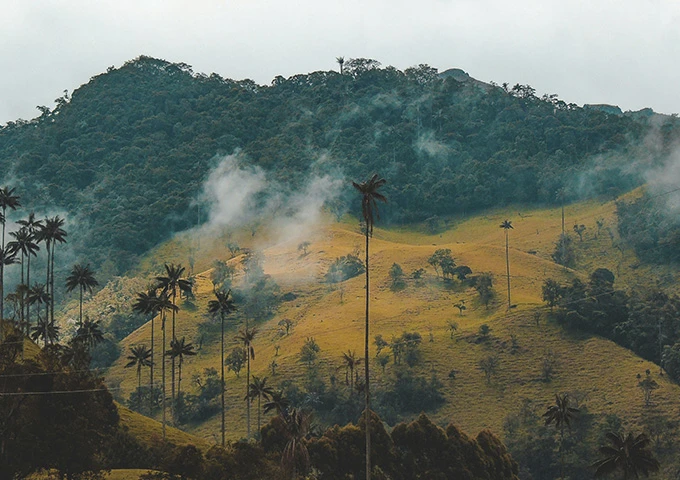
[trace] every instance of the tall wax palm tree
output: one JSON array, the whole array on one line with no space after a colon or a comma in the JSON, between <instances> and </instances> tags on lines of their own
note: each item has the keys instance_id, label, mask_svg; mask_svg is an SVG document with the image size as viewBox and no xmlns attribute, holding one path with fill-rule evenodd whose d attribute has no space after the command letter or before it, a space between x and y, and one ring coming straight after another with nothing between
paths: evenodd
<instances>
[{"instance_id":1,"label":"tall wax palm tree","mask_svg":"<svg viewBox=\"0 0 680 480\"><path fill-rule=\"evenodd\" d=\"M361 196L362 215L365 225L366 252L365 263L366 300L365 313L365 350L364 354L365 380L365 416L366 425L370 425L370 392L369 369L369 266L369 239L372 235L375 218L379 218L379 214L377 206L377 201L386 202L386 197L379 193L378 189L386 183L386 179L380 179L376 173L369 180L361 183L352 182L353 186ZM370 457L371 453L370 428L366 428L366 479L370 480L371 476L371 462Z\"/></svg>"},{"instance_id":2,"label":"tall wax palm tree","mask_svg":"<svg viewBox=\"0 0 680 480\"><path fill-rule=\"evenodd\" d=\"M125 369L136 365L137 369L138 384L139 406L141 411L141 371L143 367L150 367L152 364L151 359L151 350L146 348L146 345L142 344L133 347L129 347L131 353L127 357L128 362L125 366Z\"/></svg>"},{"instance_id":3,"label":"tall wax palm tree","mask_svg":"<svg viewBox=\"0 0 680 480\"><path fill-rule=\"evenodd\" d=\"M151 319L151 341L150 376L149 390L151 394L150 397L153 398L154 380L154 368L155 364L154 357L155 323L155 318L160 314L160 304L157 290L154 288L150 288L145 292L137 293L137 299L132 307L132 310L143 315L150 315ZM150 413L153 409L153 399L150 408Z\"/></svg>"},{"instance_id":4,"label":"tall wax palm tree","mask_svg":"<svg viewBox=\"0 0 680 480\"><path fill-rule=\"evenodd\" d=\"M185 356L194 356L198 353L194 349L194 345L191 343L186 343L184 336L179 339L172 340L170 346L170 351L166 352L167 356L178 359L178 370L177 393L177 400L180 400L181 392L182 367ZM177 423L177 418L172 419ZM176 414L176 410L174 410L172 414Z\"/></svg>"},{"instance_id":5,"label":"tall wax palm tree","mask_svg":"<svg viewBox=\"0 0 680 480\"><path fill-rule=\"evenodd\" d=\"M500 228L504 229L505 233L505 240L506 262L507 283L508 303L508 309L512 308L511 307L511 292L510 281L509 258L509 229L513 229L512 222L506 219L501 223Z\"/></svg>"},{"instance_id":6,"label":"tall wax palm tree","mask_svg":"<svg viewBox=\"0 0 680 480\"><path fill-rule=\"evenodd\" d=\"M25 280L25 267L25 258L30 258L31 255L36 256L39 248L32 235L26 227L22 227L18 231L9 233L15 239L8 243L8 247L12 249L14 252L22 254L20 262L21 266L21 285L29 285ZM21 298L21 309L20 316L22 324L26 323L26 333L28 334L29 328L30 326L25 316L25 309L26 305L25 298Z\"/></svg>"},{"instance_id":7,"label":"tall wax palm tree","mask_svg":"<svg viewBox=\"0 0 680 480\"><path fill-rule=\"evenodd\" d=\"M231 289L226 292L214 289L215 300L210 300L208 304L208 312L214 315L219 313L221 321L221 429L222 447L225 447L225 362L225 344L224 340L225 328L225 317L236 310L233 300L230 299Z\"/></svg>"},{"instance_id":8,"label":"tall wax palm tree","mask_svg":"<svg viewBox=\"0 0 680 480\"><path fill-rule=\"evenodd\" d=\"M0 216L0 220L2 224L2 240L1 251L6 254L7 252L5 248L5 233L7 214L7 209L16 210L17 207L21 206L20 201L20 197L14 194L15 188L4 187L0 188L0 209L2 209L2 215ZM4 268L6 263L0 261L0 327L4 326L1 323L4 318ZM4 333L2 328L0 328L0 340L2 340Z\"/></svg>"},{"instance_id":9,"label":"tall wax palm tree","mask_svg":"<svg viewBox=\"0 0 680 480\"><path fill-rule=\"evenodd\" d=\"M272 387L266 385L267 377L260 378L254 375L252 383L249 384L249 388L247 396L251 399L257 398L258 403L257 408L257 422L258 428L257 432L259 433L261 429L261 401L263 397L268 400L273 393L274 393Z\"/></svg>"},{"instance_id":10,"label":"tall wax palm tree","mask_svg":"<svg viewBox=\"0 0 680 480\"><path fill-rule=\"evenodd\" d=\"M646 434L642 433L636 436L631 433L626 435L610 432L606 433L607 439L611 445L600 447L599 452L606 456L592 465L596 468L595 477L605 476L618 470L622 471L624 480L630 478L633 474L637 479L641 473L647 476L651 473L659 471L660 465L649 449L650 439Z\"/></svg>"},{"instance_id":11,"label":"tall wax palm tree","mask_svg":"<svg viewBox=\"0 0 680 480\"><path fill-rule=\"evenodd\" d=\"M16 263L16 253L12 249L6 246L0 250L0 308L2 311L0 314L0 341L4 341L4 289L3 276L5 267Z\"/></svg>"},{"instance_id":12,"label":"tall wax palm tree","mask_svg":"<svg viewBox=\"0 0 680 480\"><path fill-rule=\"evenodd\" d=\"M44 223L40 220L37 220L34 212L31 212L28 218L20 220L17 223L28 230L30 237L35 243L37 248L33 254L33 256L37 256L37 252L39 248L40 239L38 234ZM26 280L26 284L30 286L31 285L30 274L31 257L30 253L27 257ZM27 306L26 313L26 320L29 325L30 323L30 306Z\"/></svg>"},{"instance_id":13,"label":"tall wax palm tree","mask_svg":"<svg viewBox=\"0 0 680 480\"><path fill-rule=\"evenodd\" d=\"M50 218L45 218L44 223L37 234L36 239L45 243L47 255L47 276L46 283L51 302L47 305L47 310L50 321L54 322L54 306L55 302L54 287L54 270L55 248L57 243L66 243L67 232L63 228L65 221L58 216Z\"/></svg>"},{"instance_id":14,"label":"tall wax palm tree","mask_svg":"<svg viewBox=\"0 0 680 480\"><path fill-rule=\"evenodd\" d=\"M251 360L255 360L255 353L253 343L255 337L258 331L256 327L250 328L247 327L240 331L236 338L237 338L238 342L242 344L246 353L247 367L246 397L247 411L247 438L250 438L250 419L251 403L248 396L250 381L250 368Z\"/></svg>"},{"instance_id":15,"label":"tall wax palm tree","mask_svg":"<svg viewBox=\"0 0 680 480\"><path fill-rule=\"evenodd\" d=\"M362 360L362 359L357 357L355 351L349 350L343 353L343 357L342 358L345 366L346 372L346 378L348 384L350 388L350 392L354 392L354 370L358 367ZM348 371L350 375L347 375ZM358 377L358 371L357 374Z\"/></svg>"},{"instance_id":16,"label":"tall wax palm tree","mask_svg":"<svg viewBox=\"0 0 680 480\"><path fill-rule=\"evenodd\" d=\"M94 288L99 285L98 281L94 278L94 273L90 268L89 264L85 266L76 263L72 268L71 274L66 279L66 288L67 292L71 292L78 287L79 291L79 323L82 324L83 320L83 295L85 291L92 293Z\"/></svg>"},{"instance_id":17,"label":"tall wax palm tree","mask_svg":"<svg viewBox=\"0 0 680 480\"><path fill-rule=\"evenodd\" d=\"M165 405L166 395L166 364L165 360L166 352L166 327L167 311L175 312L177 308L170 300L166 292L161 292L157 298L155 307L160 314L161 318L162 342L162 353L161 357L162 361L162 395L161 399L162 407L162 424L163 438L165 441L166 435L166 409Z\"/></svg>"},{"instance_id":18,"label":"tall wax palm tree","mask_svg":"<svg viewBox=\"0 0 680 480\"><path fill-rule=\"evenodd\" d=\"M339 65L340 69L340 74L343 75L344 73L344 69L343 69L345 61L344 57L340 56L341 57L336 57L336 61Z\"/></svg>"},{"instance_id":19,"label":"tall wax palm tree","mask_svg":"<svg viewBox=\"0 0 680 480\"><path fill-rule=\"evenodd\" d=\"M543 414L546 426L554 423L556 428L560 430L560 478L564 479L564 453L563 449L564 441L564 427L571 429L571 423L579 412L579 410L569 406L570 400L567 394L555 394L555 404L548 407L546 412Z\"/></svg>"},{"instance_id":20,"label":"tall wax palm tree","mask_svg":"<svg viewBox=\"0 0 680 480\"><path fill-rule=\"evenodd\" d=\"M183 277L185 270L181 265L165 264L166 275L155 277L158 282L158 287L163 289L172 300L173 305L177 306L176 299L178 290L190 292L192 287L191 282ZM172 358L171 375L172 407L174 410L175 390L175 358ZM173 309L172 316L172 334L171 341L176 340L176 312L179 309Z\"/></svg>"}]
</instances>

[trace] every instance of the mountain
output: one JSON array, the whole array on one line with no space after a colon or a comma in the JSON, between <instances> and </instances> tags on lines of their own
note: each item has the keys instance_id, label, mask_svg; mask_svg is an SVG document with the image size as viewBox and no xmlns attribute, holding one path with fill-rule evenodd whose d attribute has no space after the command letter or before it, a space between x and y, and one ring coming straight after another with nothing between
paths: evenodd
<instances>
[{"instance_id":1,"label":"mountain","mask_svg":"<svg viewBox=\"0 0 680 480\"><path fill-rule=\"evenodd\" d=\"M620 115L567 103L550 94L539 98L529 85L504 86L482 83L456 68L439 74L426 64L401 71L364 58L347 61L344 76L330 70L275 78L270 85L258 85L249 80L236 81L193 72L190 66L142 56L94 78L71 93L57 99L55 108L40 107L41 116L29 121L10 122L0 128L0 163L5 182L17 186L25 206L43 213L61 213L70 219L69 227L80 240L72 245L74 255L113 275L132 267L141 255L172 235L206 220L209 208L202 195L203 183L222 156L237 152L244 163L270 173L284 189L293 190L303 185L311 173L330 173L342 179L358 179L377 171L389 181L385 190L391 201L384 211L383 221L399 223L480 210L514 202L554 204L557 190L567 188L573 198L624 191L643 182L640 174L628 167L639 151L640 140L659 126L646 116ZM650 163L664 154L677 136L677 118L665 118L659 151L643 156ZM330 206L340 214L349 207L343 196Z\"/></svg>"}]
</instances>

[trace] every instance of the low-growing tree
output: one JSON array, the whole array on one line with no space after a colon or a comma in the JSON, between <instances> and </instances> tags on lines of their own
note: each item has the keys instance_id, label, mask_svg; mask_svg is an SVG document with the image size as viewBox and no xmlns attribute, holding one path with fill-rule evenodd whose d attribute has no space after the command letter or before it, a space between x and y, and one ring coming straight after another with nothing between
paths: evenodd
<instances>
[{"instance_id":1,"label":"low-growing tree","mask_svg":"<svg viewBox=\"0 0 680 480\"><path fill-rule=\"evenodd\" d=\"M284 318L278 322L278 326L282 327L284 329L286 337L288 335L289 335L291 329L293 325L293 321L287 318Z\"/></svg>"},{"instance_id":2,"label":"low-growing tree","mask_svg":"<svg viewBox=\"0 0 680 480\"><path fill-rule=\"evenodd\" d=\"M644 399L645 406L647 407L651 405L651 400L652 392L657 389L660 388L658 383L651 377L651 372L647 368L644 379L640 374L637 375L638 383L638 387L642 390Z\"/></svg>"},{"instance_id":3,"label":"low-growing tree","mask_svg":"<svg viewBox=\"0 0 680 480\"><path fill-rule=\"evenodd\" d=\"M557 305L562 297L562 288L559 283L552 279L547 279L544 283L542 287L542 298L545 303L550 307L550 311L553 312L554 307Z\"/></svg>"},{"instance_id":4,"label":"low-growing tree","mask_svg":"<svg viewBox=\"0 0 680 480\"><path fill-rule=\"evenodd\" d=\"M307 364L309 368L314 364L318 357L318 353L320 352L320 348L313 337L307 337L300 351L300 361Z\"/></svg>"},{"instance_id":5,"label":"low-growing tree","mask_svg":"<svg viewBox=\"0 0 680 480\"><path fill-rule=\"evenodd\" d=\"M450 321L447 321L447 329L450 333L450 338L453 339L455 335L459 328L458 323L452 320L448 320Z\"/></svg>"},{"instance_id":6,"label":"low-growing tree","mask_svg":"<svg viewBox=\"0 0 680 480\"><path fill-rule=\"evenodd\" d=\"M241 347L235 347L230 354L225 360L225 364L229 370L234 372L237 378L239 378L240 372L245 364L246 362L246 354L245 350Z\"/></svg>"},{"instance_id":7,"label":"low-growing tree","mask_svg":"<svg viewBox=\"0 0 680 480\"><path fill-rule=\"evenodd\" d=\"M379 334L374 337L374 343L376 347L376 355L380 355L381 351L389 346L388 342L383 339L382 335Z\"/></svg>"},{"instance_id":8,"label":"low-growing tree","mask_svg":"<svg viewBox=\"0 0 680 480\"><path fill-rule=\"evenodd\" d=\"M484 373L487 383L490 384L492 378L497 372L498 367L500 362L498 355L490 355L480 360L479 365L480 370Z\"/></svg>"},{"instance_id":9,"label":"low-growing tree","mask_svg":"<svg viewBox=\"0 0 680 480\"><path fill-rule=\"evenodd\" d=\"M575 263L575 254L572 239L568 234L561 234L558 239L555 245L555 248L551 256L553 260L556 263L565 267L573 267Z\"/></svg>"},{"instance_id":10,"label":"low-growing tree","mask_svg":"<svg viewBox=\"0 0 680 480\"><path fill-rule=\"evenodd\" d=\"M466 307L465 303L466 303L464 299L460 299L456 304L455 302L454 307L458 309L459 311L459 315L462 316L464 311L468 308Z\"/></svg>"},{"instance_id":11,"label":"low-growing tree","mask_svg":"<svg viewBox=\"0 0 680 480\"><path fill-rule=\"evenodd\" d=\"M543 379L546 382L551 380L555 372L558 362L558 360L553 350L548 350L545 354L542 360L541 371Z\"/></svg>"},{"instance_id":12,"label":"low-growing tree","mask_svg":"<svg viewBox=\"0 0 680 480\"><path fill-rule=\"evenodd\" d=\"M308 250L312 243L308 241L304 241L299 244L297 248L298 252L302 252L302 255L305 256L308 254Z\"/></svg>"},{"instance_id":13,"label":"low-growing tree","mask_svg":"<svg viewBox=\"0 0 680 480\"><path fill-rule=\"evenodd\" d=\"M480 339L486 341L488 338L492 329L487 325L489 324L483 324L479 327L478 334L480 338Z\"/></svg>"},{"instance_id":14,"label":"low-growing tree","mask_svg":"<svg viewBox=\"0 0 680 480\"><path fill-rule=\"evenodd\" d=\"M478 293L481 301L483 305L487 308L494 295L493 286L493 276L489 273L482 273L476 277L474 283L474 287Z\"/></svg>"},{"instance_id":15,"label":"low-growing tree","mask_svg":"<svg viewBox=\"0 0 680 480\"><path fill-rule=\"evenodd\" d=\"M574 224L573 229L573 230L579 237L580 241L583 241L583 235L586 229L586 226L582 224Z\"/></svg>"},{"instance_id":16,"label":"low-growing tree","mask_svg":"<svg viewBox=\"0 0 680 480\"><path fill-rule=\"evenodd\" d=\"M390 281L391 281L390 288L392 291L396 291L405 288L404 273L402 268L398 263L393 263L393 264L389 271Z\"/></svg>"}]
</instances>

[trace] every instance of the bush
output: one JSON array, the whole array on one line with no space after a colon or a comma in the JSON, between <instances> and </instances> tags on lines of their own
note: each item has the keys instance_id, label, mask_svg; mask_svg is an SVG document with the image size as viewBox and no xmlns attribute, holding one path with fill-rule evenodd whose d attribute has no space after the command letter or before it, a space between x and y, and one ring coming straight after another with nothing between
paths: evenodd
<instances>
[{"instance_id":1,"label":"bush","mask_svg":"<svg viewBox=\"0 0 680 480\"><path fill-rule=\"evenodd\" d=\"M336 259L329 269L325 276L326 282L329 283L338 283L357 276L365 272L365 268L363 262L355 255L350 254Z\"/></svg>"}]
</instances>

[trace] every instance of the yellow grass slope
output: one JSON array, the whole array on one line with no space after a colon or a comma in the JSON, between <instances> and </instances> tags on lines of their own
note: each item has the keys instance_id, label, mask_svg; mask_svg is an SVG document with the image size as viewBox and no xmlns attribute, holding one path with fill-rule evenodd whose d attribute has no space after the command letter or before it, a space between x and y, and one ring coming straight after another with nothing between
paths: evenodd
<instances>
[{"instance_id":1,"label":"yellow grass slope","mask_svg":"<svg viewBox=\"0 0 680 480\"><path fill-rule=\"evenodd\" d=\"M505 209L462 220L445 232L432 236L408 230L377 230L371 242L371 338L380 333L386 340L405 331L417 331L423 336L423 360L415 370L428 378L433 372L443 384L446 403L430 415L440 424L452 422L471 433L487 427L500 434L504 418L528 399L549 404L558 392L579 393L593 413L615 413L635 424L645 410L635 374L657 367L609 341L598 337L572 335L546 319L547 311L541 300L541 285L547 277L565 281L577 275L585 279L594 268L606 267L617 274L617 288L629 287L648 275L665 273L638 265L632 252L612 248L617 240L613 203L589 203L566 207L566 230L576 223L587 227L582 243L572 231L579 258L577 269L567 271L549 259L561 229L561 209ZM284 378L302 382L307 367L299 362L299 351L307 337L314 337L321 348L319 366L326 380L333 374L342 380L341 353L350 349L363 353L364 303L364 276L353 278L334 288L322 283L322 276L335 258L357 250L362 258L364 239L355 224L329 224L304 239L262 248L266 260L264 269L281 285L282 293L293 292L298 298L282 303L275 317L259 323L260 331L255 342L254 375L269 377L269 384L278 385ZM492 272L496 297L488 309L480 305L475 291L455 284L447 289L427 264L428 257L438 248L450 248L457 263L470 266L474 272ZM199 322L203 321L212 288L208 271L198 275L195 308L183 308L177 318L178 337L184 336L196 342ZM238 378L231 372L227 376L228 434L231 439L245 436L245 372ZM190 379L209 367L219 369L219 342L211 341L184 364L182 389L195 390ZM680 390L664 377L654 377L662 387L653 393L654 408L673 418L679 416ZM393 263L399 263L407 274L420 267L428 270L425 280L417 283L410 279L404 291L390 291L388 272ZM111 369L106 378L114 386L120 386L125 399L138 383L134 371L124 369L124 355ZM506 310L505 249L504 231L498 225L506 218L513 221L514 229L510 231L510 266L513 310ZM211 443L219 436L219 415L201 424L182 427ZM230 258L223 242L215 242L198 257L197 265L209 265L212 260ZM496 376L488 384L479 368L479 360L494 353L501 359ZM543 359L550 350L558 360L555 378L548 383L540 380ZM123 341L123 348L150 341L150 324L146 324ZM372 363L372 383L386 383L395 367L391 363L384 374ZM475 343L477 330L484 322L491 327L491 341ZM290 335L283 336L277 322L287 317L295 323ZM164 252L174 254L166 260L185 263L180 248L165 247ZM308 255L301 255L296 247L301 240L311 241ZM466 300L467 309L462 317L453 306L458 300ZM460 325L453 340L446 325L452 319ZM230 324L228 352L233 348L236 326ZM274 358L279 365L273 378L268 366ZM605 223L599 232L595 221L600 219ZM454 381L447 376L452 369L457 372ZM537 327L535 320L536 312L542 313ZM275 357L275 345L279 345L279 355ZM230 261L238 266L239 257ZM257 416L253 407L252 424ZM149 381L146 370L143 382Z\"/></svg>"}]
</instances>

